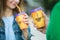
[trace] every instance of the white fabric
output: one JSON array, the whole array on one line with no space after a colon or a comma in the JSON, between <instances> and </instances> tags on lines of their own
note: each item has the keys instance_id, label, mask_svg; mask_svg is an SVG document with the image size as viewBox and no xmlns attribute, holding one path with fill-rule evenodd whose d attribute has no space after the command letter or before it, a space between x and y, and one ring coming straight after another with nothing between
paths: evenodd
<instances>
[{"instance_id":1,"label":"white fabric","mask_svg":"<svg viewBox=\"0 0 60 40\"><path fill-rule=\"evenodd\" d=\"M5 30L6 40L16 40L15 37L14 32L12 26L14 18L15 17L12 16L8 17L4 17L2 18L5 24Z\"/></svg>"},{"instance_id":2,"label":"white fabric","mask_svg":"<svg viewBox=\"0 0 60 40\"><path fill-rule=\"evenodd\" d=\"M33 22L31 17L29 20L29 25L31 32L32 35L35 35L31 37L31 40L46 40L46 35L39 31L35 28L33 23L31 22Z\"/></svg>"}]
</instances>

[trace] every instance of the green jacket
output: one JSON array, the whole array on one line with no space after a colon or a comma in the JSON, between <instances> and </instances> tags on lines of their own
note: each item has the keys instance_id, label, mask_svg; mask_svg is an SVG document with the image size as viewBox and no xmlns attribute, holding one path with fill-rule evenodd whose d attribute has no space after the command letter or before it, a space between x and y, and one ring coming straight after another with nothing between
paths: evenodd
<instances>
[{"instance_id":1,"label":"green jacket","mask_svg":"<svg viewBox=\"0 0 60 40\"><path fill-rule=\"evenodd\" d=\"M58 2L54 7L51 13L49 25L48 25L46 33L47 40L60 40L60 2Z\"/></svg>"}]
</instances>

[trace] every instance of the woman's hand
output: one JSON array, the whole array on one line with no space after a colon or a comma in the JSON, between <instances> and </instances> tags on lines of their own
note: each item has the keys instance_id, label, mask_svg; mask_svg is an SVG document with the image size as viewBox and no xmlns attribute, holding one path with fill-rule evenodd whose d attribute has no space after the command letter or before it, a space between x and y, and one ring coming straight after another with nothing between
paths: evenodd
<instances>
[{"instance_id":1,"label":"woman's hand","mask_svg":"<svg viewBox=\"0 0 60 40\"><path fill-rule=\"evenodd\" d=\"M28 15L27 14L23 14L23 22L27 24L28 24Z\"/></svg>"}]
</instances>

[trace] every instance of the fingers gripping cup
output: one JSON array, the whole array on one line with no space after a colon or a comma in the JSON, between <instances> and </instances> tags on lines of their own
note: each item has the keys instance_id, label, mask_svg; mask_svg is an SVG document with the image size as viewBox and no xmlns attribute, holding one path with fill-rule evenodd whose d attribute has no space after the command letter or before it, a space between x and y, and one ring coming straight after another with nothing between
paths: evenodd
<instances>
[{"instance_id":1,"label":"fingers gripping cup","mask_svg":"<svg viewBox=\"0 0 60 40\"><path fill-rule=\"evenodd\" d=\"M44 17L42 8L40 7L41 8L37 8L33 10L31 10L31 17L33 18L34 24L38 27L36 28L41 28L45 27L45 18Z\"/></svg>"},{"instance_id":2,"label":"fingers gripping cup","mask_svg":"<svg viewBox=\"0 0 60 40\"><path fill-rule=\"evenodd\" d=\"M16 21L18 24L21 30L29 28L28 27L28 25L27 24L23 22L23 14L27 14L25 12L21 12L21 14L17 14L15 15L16 17Z\"/></svg>"}]
</instances>

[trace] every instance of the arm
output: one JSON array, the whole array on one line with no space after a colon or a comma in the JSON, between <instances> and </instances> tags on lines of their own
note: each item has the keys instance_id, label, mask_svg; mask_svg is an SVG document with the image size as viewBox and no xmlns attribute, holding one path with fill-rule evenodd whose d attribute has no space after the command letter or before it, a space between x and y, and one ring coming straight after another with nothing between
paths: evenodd
<instances>
[{"instance_id":1,"label":"arm","mask_svg":"<svg viewBox=\"0 0 60 40\"><path fill-rule=\"evenodd\" d=\"M25 40L28 40L28 29L24 29L23 31L22 29L23 35Z\"/></svg>"}]
</instances>

